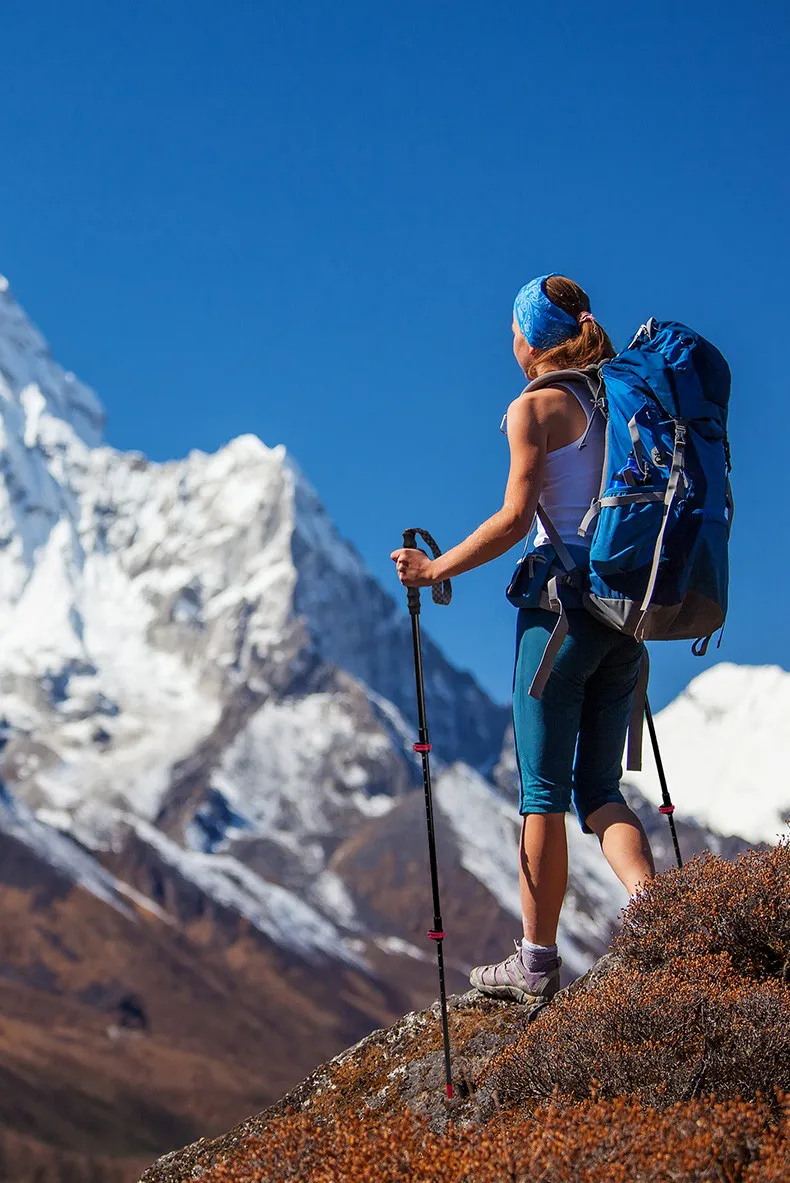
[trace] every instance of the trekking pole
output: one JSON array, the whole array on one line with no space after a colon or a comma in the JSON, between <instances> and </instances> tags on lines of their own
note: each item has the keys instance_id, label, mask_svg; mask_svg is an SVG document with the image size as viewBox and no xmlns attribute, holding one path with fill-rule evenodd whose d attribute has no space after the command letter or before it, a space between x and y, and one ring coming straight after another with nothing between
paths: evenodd
<instances>
[{"instance_id":1,"label":"trekking pole","mask_svg":"<svg viewBox=\"0 0 790 1183\"><path fill-rule=\"evenodd\" d=\"M667 816L669 824L678 867L682 869L683 865L673 814L676 808L671 800L668 789L663 763L658 744L652 713L648 699L645 698L645 714L659 778L661 788L663 803L659 808L659 812Z\"/></svg>"},{"instance_id":2,"label":"trekking pole","mask_svg":"<svg viewBox=\"0 0 790 1183\"><path fill-rule=\"evenodd\" d=\"M439 894L438 871L435 842L429 754L431 750L426 716L420 630L420 588L407 588L407 601L412 628L418 721L418 742L413 745L413 751L421 753L427 823L429 859L433 899L433 927L426 935L436 943L440 994L441 1016L443 1036L447 1098L453 1098L453 1089L442 942L447 934L443 929ZM403 548L415 550L418 533L436 558L442 554L429 532L418 528L403 531ZM452 594L450 580L446 581L431 588L434 602L441 605L449 605Z\"/></svg>"}]
</instances>

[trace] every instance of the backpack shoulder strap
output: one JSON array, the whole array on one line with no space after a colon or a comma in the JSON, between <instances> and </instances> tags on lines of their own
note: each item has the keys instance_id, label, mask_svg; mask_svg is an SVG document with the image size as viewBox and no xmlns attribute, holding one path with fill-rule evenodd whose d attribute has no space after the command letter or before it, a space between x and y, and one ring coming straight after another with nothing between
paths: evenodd
<instances>
[{"instance_id":1,"label":"backpack shoulder strap","mask_svg":"<svg viewBox=\"0 0 790 1183\"><path fill-rule=\"evenodd\" d=\"M548 373L540 376L529 383L524 392L539 390L556 386L567 389L569 385L577 385L582 384L586 386L592 399L591 413L588 417L587 427L577 445L579 450L584 449L597 411L607 417L605 388L601 364L583 369L570 369Z\"/></svg>"},{"instance_id":2,"label":"backpack shoulder strap","mask_svg":"<svg viewBox=\"0 0 790 1183\"><path fill-rule=\"evenodd\" d=\"M566 572L569 573L577 569L577 565L570 554L566 545L560 536L549 514L539 502L537 508L537 515L556 553Z\"/></svg>"},{"instance_id":3,"label":"backpack shoulder strap","mask_svg":"<svg viewBox=\"0 0 790 1183\"><path fill-rule=\"evenodd\" d=\"M566 383L573 382L577 383L581 382L587 385L593 397L597 399L604 383L599 366L593 366L586 369L569 369L551 372L541 375L529 382L525 389L526 392L557 386L562 386Z\"/></svg>"},{"instance_id":4,"label":"backpack shoulder strap","mask_svg":"<svg viewBox=\"0 0 790 1183\"><path fill-rule=\"evenodd\" d=\"M558 618L547 643L544 652L529 689L529 696L539 700L556 661L557 655L569 631L569 623L561 593L561 586L562 577L555 575L550 578L542 596L540 606L556 613ZM573 576L578 571L578 567L544 507L539 503L537 509L537 515L555 551L557 557L564 569L567 577Z\"/></svg>"}]
</instances>

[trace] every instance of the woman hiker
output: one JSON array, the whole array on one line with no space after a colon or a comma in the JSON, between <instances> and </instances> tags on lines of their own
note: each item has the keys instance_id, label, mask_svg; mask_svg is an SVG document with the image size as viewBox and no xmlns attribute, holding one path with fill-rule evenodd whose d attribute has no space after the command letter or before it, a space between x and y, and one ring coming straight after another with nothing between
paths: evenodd
<instances>
[{"instance_id":1,"label":"woman hiker","mask_svg":"<svg viewBox=\"0 0 790 1183\"><path fill-rule=\"evenodd\" d=\"M643 649L642 643L599 622L585 610L573 589L562 589L570 627L539 701L527 693L557 619L555 614L541 607L519 608L513 693L513 713L522 820L519 860L523 939L516 952L498 964L473 968L470 983L484 994L528 1003L548 1001L560 987L557 929L567 883L565 814L573 803L583 829L596 835L610 867L632 895L655 871L645 830L620 793L621 760ZM601 416L593 413L592 398L585 382L560 384L522 393L509 407L505 419L511 462L503 506L465 540L436 560L417 549L398 549L392 555L401 583L407 587L431 586L499 557L530 532L539 500L576 561L584 563L589 546L577 533L578 525L600 488L605 429ZM528 379L568 368L583 368L615 355L610 339L591 313L587 293L566 277L551 275L532 280L516 296L512 328L514 356ZM543 525L539 525L532 549L551 548Z\"/></svg>"}]
</instances>

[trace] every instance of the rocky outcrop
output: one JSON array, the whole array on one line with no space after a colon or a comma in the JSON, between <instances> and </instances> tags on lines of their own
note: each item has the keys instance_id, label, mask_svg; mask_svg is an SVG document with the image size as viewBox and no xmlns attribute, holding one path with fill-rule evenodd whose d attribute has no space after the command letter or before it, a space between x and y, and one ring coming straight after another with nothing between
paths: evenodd
<instances>
[{"instance_id":1,"label":"rocky outcrop","mask_svg":"<svg viewBox=\"0 0 790 1183\"><path fill-rule=\"evenodd\" d=\"M541 1021L542 1009L488 999L473 990L448 998L454 1096L447 1100L444 1055L438 1002L421 1012L409 1013L387 1029L378 1030L316 1070L274 1106L245 1121L218 1139L203 1139L154 1163L143 1175L139 1183L182 1183L199 1177L214 1164L233 1157L237 1147L247 1138L265 1136L268 1124L285 1115L304 1114L320 1121L336 1118L339 1113L353 1115L374 1111L384 1122L407 1110L425 1120L433 1131L443 1133L449 1124L485 1123L497 1110L494 1087L476 1085L490 1061L521 1038L528 1024ZM557 998L594 988L618 963L608 953L583 977L576 981Z\"/></svg>"}]
</instances>

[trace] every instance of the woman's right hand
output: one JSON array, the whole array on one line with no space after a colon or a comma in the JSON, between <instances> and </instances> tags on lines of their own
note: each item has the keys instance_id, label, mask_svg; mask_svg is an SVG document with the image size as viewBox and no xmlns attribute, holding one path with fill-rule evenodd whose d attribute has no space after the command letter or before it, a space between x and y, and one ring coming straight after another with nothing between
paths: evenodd
<instances>
[{"instance_id":1,"label":"woman's right hand","mask_svg":"<svg viewBox=\"0 0 790 1183\"><path fill-rule=\"evenodd\" d=\"M427 587L432 586L439 581L432 571L433 561L425 552L419 549L401 548L392 552L390 557L396 564L397 574L402 585L406 587Z\"/></svg>"}]
</instances>

